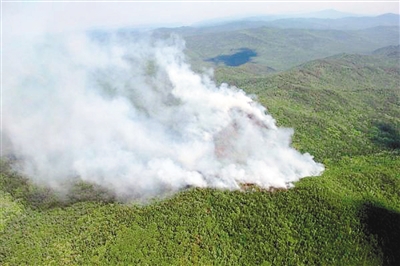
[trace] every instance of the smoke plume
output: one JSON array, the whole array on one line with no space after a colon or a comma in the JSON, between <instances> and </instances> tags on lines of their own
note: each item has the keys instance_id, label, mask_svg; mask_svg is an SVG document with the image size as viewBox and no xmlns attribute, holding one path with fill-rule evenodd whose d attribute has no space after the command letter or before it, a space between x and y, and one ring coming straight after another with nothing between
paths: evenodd
<instances>
[{"instance_id":1,"label":"smoke plume","mask_svg":"<svg viewBox=\"0 0 400 266\"><path fill-rule=\"evenodd\" d=\"M310 154L302 154L290 147L293 130L277 127L273 118L266 113L266 109L239 89L223 84L217 87L209 74L200 75L193 72L185 60L183 52L184 42L177 38L161 41L127 35L113 36L98 35L47 36L40 41L20 43L5 51L3 80L3 135L11 142L13 154L20 160L18 171L35 181L60 190L71 180L81 180L112 189L121 198L149 198L175 192L188 187L208 187L224 189L240 189L240 184L249 183L265 188L274 187L287 188L302 177L319 175L324 167L314 161Z\"/></svg>"}]
</instances>

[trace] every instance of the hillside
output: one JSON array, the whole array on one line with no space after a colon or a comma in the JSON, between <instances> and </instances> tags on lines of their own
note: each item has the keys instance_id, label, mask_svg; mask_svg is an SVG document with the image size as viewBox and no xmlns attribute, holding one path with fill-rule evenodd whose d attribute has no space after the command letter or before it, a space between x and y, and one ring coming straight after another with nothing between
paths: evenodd
<instances>
[{"instance_id":1,"label":"hillside","mask_svg":"<svg viewBox=\"0 0 400 266\"><path fill-rule=\"evenodd\" d=\"M228 82L257 95L259 99L269 110L281 125L294 127L296 131L294 144L301 148L305 147L320 159L369 154L380 149L373 142L381 137L383 125L387 125L398 133L393 135L394 140L387 140L386 145L396 147L400 145L398 137L400 126L400 108L399 71L398 58L392 58L385 56L376 56L344 54L334 56L309 62L285 72L270 76L248 79L231 68L221 68L216 71L216 78L221 82ZM326 150L321 149L321 145L330 148Z\"/></svg>"},{"instance_id":2,"label":"hillside","mask_svg":"<svg viewBox=\"0 0 400 266\"><path fill-rule=\"evenodd\" d=\"M185 36L187 51L192 63L196 65L205 65L206 61L212 61L217 58L222 56L226 57L233 56L241 49L247 49L258 55L247 62L258 65L264 68L268 67L278 71L285 70L305 62L316 59L334 55L340 53L358 53L365 54L384 46L399 44L399 27L387 27L381 26L363 30L351 31L329 30L287 29L282 29L263 27L218 33L207 33L189 36Z\"/></svg>"},{"instance_id":3,"label":"hillside","mask_svg":"<svg viewBox=\"0 0 400 266\"><path fill-rule=\"evenodd\" d=\"M160 28L156 30L156 35L168 35L172 33L184 36L188 36L212 33L219 33L223 32L247 29L263 27L287 29L291 28L302 29L337 30L359 30L381 26L390 26L399 27L399 15L389 13L376 16L355 16L349 13L343 13L332 10L327 10L319 12L307 14L291 15L293 16L283 15L259 16L244 18L218 21L211 21L178 28Z\"/></svg>"},{"instance_id":4,"label":"hillside","mask_svg":"<svg viewBox=\"0 0 400 266\"><path fill-rule=\"evenodd\" d=\"M306 17L282 18L272 16L243 18L236 20L189 27L171 28L161 28L154 31L153 35L160 38L164 38L174 34L182 37L186 42L187 51L186 52L196 69L204 67L214 67L220 64L234 66L247 63L271 69L263 73L286 70L308 61L326 57L341 53L350 53L365 54L385 46L394 45L399 45L399 15L393 14L384 14L376 17L354 16L347 17L340 13L336 13L331 10L327 10L325 16L331 14L334 18L317 18L325 13L318 14L305 14ZM242 58L237 61L237 53L245 49L255 56ZM237 62L232 65L232 61Z\"/></svg>"},{"instance_id":5,"label":"hillside","mask_svg":"<svg viewBox=\"0 0 400 266\"><path fill-rule=\"evenodd\" d=\"M400 45L394 46L396 45L390 45L392 46L383 47L376 50L372 52L372 54L377 55L384 56L388 58L392 58L395 60L399 58L400 56Z\"/></svg>"},{"instance_id":6,"label":"hillside","mask_svg":"<svg viewBox=\"0 0 400 266\"><path fill-rule=\"evenodd\" d=\"M338 11L334 9L326 9L321 11L304 13L294 14L274 14L264 15L246 16L236 17L238 16L230 17L226 17L206 20L195 23L190 26L193 28L201 28L212 27L231 24L232 25L243 28L245 27L239 25L244 22L257 22L258 24L268 21L274 21L282 19L301 18L308 18L331 19L336 19L350 17L363 17L363 15L359 15L352 13ZM247 24L251 27L257 24ZM265 27L265 23L263 24Z\"/></svg>"},{"instance_id":7,"label":"hillside","mask_svg":"<svg viewBox=\"0 0 400 266\"><path fill-rule=\"evenodd\" d=\"M264 26L283 28L324 29L347 30L359 30L373 27L382 26L399 26L399 15L393 14L384 14L379 16L373 17L342 17L335 19L313 18L296 18L282 19L269 22Z\"/></svg>"},{"instance_id":8,"label":"hillside","mask_svg":"<svg viewBox=\"0 0 400 266\"><path fill-rule=\"evenodd\" d=\"M275 265L398 265L400 261L398 250L400 235L400 153L400 92L399 88L400 70L397 59L379 51L378 55L341 54L305 63L286 71L265 76L255 71L249 76L250 68L241 73L241 67L219 67L214 74L218 82L228 82L256 95L281 126L295 127L293 146L304 152L309 152L326 165L326 170L321 177L302 179L290 190L265 191L249 186L246 191L224 191L208 189L189 189L171 198L146 205L117 203L103 190L88 184L78 184L74 190L62 200L50 190L34 186L26 179L13 172L8 166L10 162L3 158L1 167L0 196L1 211L0 264L5 265L33 264L38 265L110 265L117 264L206 265L210 264ZM272 31L264 28L259 31Z\"/></svg>"}]
</instances>

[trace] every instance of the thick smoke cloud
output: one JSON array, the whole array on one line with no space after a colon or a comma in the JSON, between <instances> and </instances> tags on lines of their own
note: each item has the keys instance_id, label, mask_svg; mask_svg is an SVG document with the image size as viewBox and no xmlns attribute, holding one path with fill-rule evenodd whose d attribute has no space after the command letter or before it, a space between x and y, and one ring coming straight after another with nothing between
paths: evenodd
<instances>
[{"instance_id":1,"label":"thick smoke cloud","mask_svg":"<svg viewBox=\"0 0 400 266\"><path fill-rule=\"evenodd\" d=\"M292 129L277 128L273 118L266 113L266 109L239 89L223 84L218 88L209 75L198 75L191 70L183 55L184 44L182 40L175 38L165 41L144 40L135 36L112 36L93 34L89 37L83 35L55 36L46 37L39 42L26 42L7 51L3 64L7 66L3 76L3 128L4 138L9 139L14 153L20 160L18 170L36 182L48 185L60 190L72 180L81 180L97 184L113 190L122 198L149 198L175 192L188 187L208 187L226 189L239 189L241 183L253 183L265 188L274 187L287 188L302 177L319 175L323 170L323 166L315 162L310 154L301 154L290 146Z\"/></svg>"}]
</instances>

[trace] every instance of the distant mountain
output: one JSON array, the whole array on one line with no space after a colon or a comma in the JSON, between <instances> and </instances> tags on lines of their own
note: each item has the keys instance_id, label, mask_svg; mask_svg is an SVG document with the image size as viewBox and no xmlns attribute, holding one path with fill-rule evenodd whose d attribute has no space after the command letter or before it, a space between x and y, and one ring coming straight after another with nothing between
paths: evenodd
<instances>
[{"instance_id":1,"label":"distant mountain","mask_svg":"<svg viewBox=\"0 0 400 266\"><path fill-rule=\"evenodd\" d=\"M357 30L380 26L399 26L400 22L400 16L395 14L383 14L383 15L372 17L347 17L335 19L308 18L301 18L283 19L266 22L265 26L271 27L286 28L292 28L315 29L325 29L348 30Z\"/></svg>"},{"instance_id":2,"label":"distant mountain","mask_svg":"<svg viewBox=\"0 0 400 266\"><path fill-rule=\"evenodd\" d=\"M363 15L358 15L353 13L343 12L332 9L328 9L320 11L302 14L297 15L292 17L305 18L314 18L331 19L335 19L349 17L358 17Z\"/></svg>"},{"instance_id":3,"label":"distant mountain","mask_svg":"<svg viewBox=\"0 0 400 266\"><path fill-rule=\"evenodd\" d=\"M178 34L184 36L189 36L210 33L217 33L240 30L264 27L290 29L299 29L340 30L359 30L382 26L391 26L400 27L400 15L390 13L372 17L368 16L359 17L355 16L351 17L340 17L347 14L332 10L328 10L315 13L303 14L303 16L315 16L313 17L308 17L286 18L270 16L261 16L245 18L238 20L207 24L207 25L191 27L169 28L160 28L155 31L155 35L161 37L168 36L172 33ZM323 16L332 17L339 17L341 18L318 18Z\"/></svg>"},{"instance_id":4,"label":"distant mountain","mask_svg":"<svg viewBox=\"0 0 400 266\"><path fill-rule=\"evenodd\" d=\"M392 45L399 45L400 34L399 29L400 16L396 14L384 14L376 17L347 17L335 19L305 18L291 18L265 21L259 20L240 20L214 25L195 27L161 28L155 29L152 34L158 38L168 38L172 33L181 36L186 42L186 53L194 69L200 69L204 67L214 67L222 65L236 67L243 66L240 71L254 70L258 73L262 73L264 68L265 73L285 70L308 61L341 53L370 54L373 50ZM322 15L341 16L345 14L330 10L322 11ZM134 34L134 30L124 29L123 34L129 35ZM251 64L247 68L246 64Z\"/></svg>"},{"instance_id":5,"label":"distant mountain","mask_svg":"<svg viewBox=\"0 0 400 266\"><path fill-rule=\"evenodd\" d=\"M332 9L327 9L319 11L308 13L293 14L265 15L246 16L238 17L228 17L212 19L202 21L192 24L191 27L218 26L216 25L229 24L234 22L243 21L272 21L280 19L301 18L312 18L331 19L335 19L347 17L359 17L363 15L358 15L353 13L343 12Z\"/></svg>"},{"instance_id":6,"label":"distant mountain","mask_svg":"<svg viewBox=\"0 0 400 266\"><path fill-rule=\"evenodd\" d=\"M396 45L390 45L392 46L388 46L377 49L372 52L372 54L376 55L380 55L392 58L399 58L400 56L400 45L394 46Z\"/></svg>"},{"instance_id":7,"label":"distant mountain","mask_svg":"<svg viewBox=\"0 0 400 266\"><path fill-rule=\"evenodd\" d=\"M219 26L224 24L228 24L241 21L269 21L291 17L292 16L284 15L255 15L253 16L241 16L227 17L219 18L204 20L199 22L193 23L190 27L198 28L199 27L208 27Z\"/></svg>"},{"instance_id":8,"label":"distant mountain","mask_svg":"<svg viewBox=\"0 0 400 266\"><path fill-rule=\"evenodd\" d=\"M346 31L340 30L289 29L285 29L261 27L257 28L244 29L233 31L211 32L185 36L186 44L186 52L194 66L201 66L232 65L231 60L237 60L233 64L238 67L237 58L239 49L247 48L247 50L252 52L248 59L240 62L255 64L263 67L268 73L272 69L280 71L284 70L308 61L329 56L340 53L354 53L369 54L374 50L386 46L399 44L399 27L382 27L384 26L367 29Z\"/></svg>"}]
</instances>

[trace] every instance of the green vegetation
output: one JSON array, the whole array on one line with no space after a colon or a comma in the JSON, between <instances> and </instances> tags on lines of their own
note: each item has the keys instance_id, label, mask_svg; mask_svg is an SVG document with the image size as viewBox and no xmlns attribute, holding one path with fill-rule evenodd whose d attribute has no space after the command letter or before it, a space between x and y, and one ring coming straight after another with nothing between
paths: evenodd
<instances>
[{"instance_id":1,"label":"green vegetation","mask_svg":"<svg viewBox=\"0 0 400 266\"><path fill-rule=\"evenodd\" d=\"M359 30L331 30L301 29L284 29L264 27L231 31L218 32L214 32L203 34L185 36L186 44L187 48L192 64L203 66L208 64L204 60L224 55L232 55L237 49L244 48L250 49L259 55L251 60L263 68L269 73L268 68L281 71L315 59L322 58L345 52L346 53L357 53L366 54L381 47L391 45L397 45L399 40L399 26L388 26Z\"/></svg>"},{"instance_id":2,"label":"green vegetation","mask_svg":"<svg viewBox=\"0 0 400 266\"><path fill-rule=\"evenodd\" d=\"M327 167L322 177L306 178L296 183L295 188L270 192L257 189L250 191L224 191L208 189L190 189L165 200L157 200L145 206L118 203L108 191L90 184L77 183L68 195L57 195L47 189L38 187L12 170L9 161L4 158L1 162L0 189L0 265L7 265L212 265L399 265L400 227L400 69L397 56L385 54L372 56L343 54L306 63L288 71L272 75L258 75L256 71L251 75L241 68L219 67L216 72L216 81L234 84L250 93L256 94L280 125L295 128L293 146L302 151L311 153Z\"/></svg>"},{"instance_id":3,"label":"green vegetation","mask_svg":"<svg viewBox=\"0 0 400 266\"><path fill-rule=\"evenodd\" d=\"M294 127L294 146L304 152L308 152L316 156L317 160L335 160L343 156L364 155L378 152L385 148L396 148L399 144L400 120L400 91L399 87L400 73L397 59L389 57L341 54L336 56L310 62L285 72L274 75L249 78L232 68L218 68L215 75L220 82L227 82L243 89L258 96L259 101L264 105L277 121L280 126Z\"/></svg>"},{"instance_id":4,"label":"green vegetation","mask_svg":"<svg viewBox=\"0 0 400 266\"><path fill-rule=\"evenodd\" d=\"M17 214L1 234L0 257L3 265L19 265L23 264L42 265L77 265L154 264L177 265L196 264L231 264L300 265L305 264L354 265L369 265L392 264L400 258L396 249L399 243L400 195L400 183L398 173L400 162L393 153L388 152L377 155L351 157L345 157L335 164L327 164L328 169L323 177L304 179L293 189L287 191L267 192L234 192L196 189L184 192L170 199L141 207L111 203L107 204L96 202L78 203L68 206L51 208L40 211L34 210L27 202L26 210Z\"/></svg>"}]
</instances>

